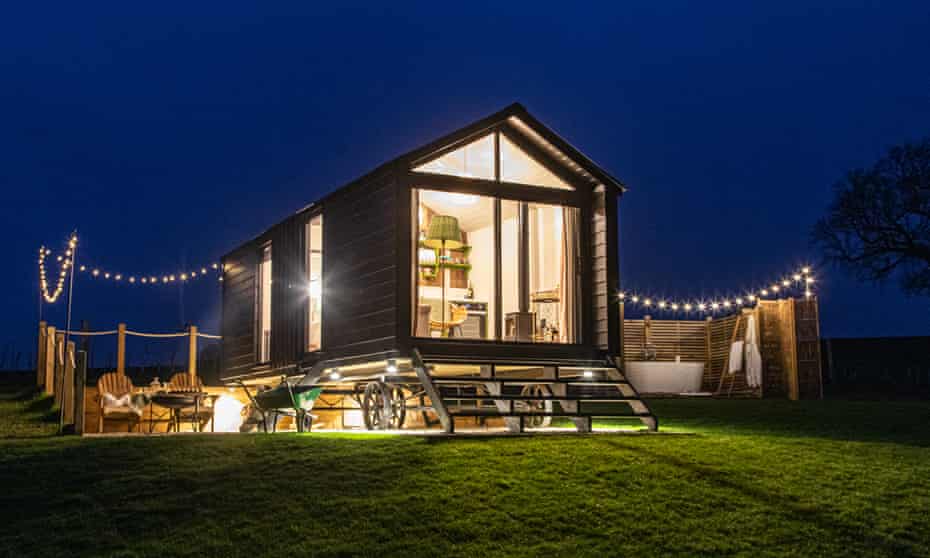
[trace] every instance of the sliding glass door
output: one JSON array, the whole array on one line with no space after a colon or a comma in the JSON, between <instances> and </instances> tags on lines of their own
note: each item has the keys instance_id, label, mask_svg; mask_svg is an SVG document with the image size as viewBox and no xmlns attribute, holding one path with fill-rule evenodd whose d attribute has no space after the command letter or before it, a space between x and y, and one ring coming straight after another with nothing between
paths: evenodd
<instances>
[{"instance_id":1,"label":"sliding glass door","mask_svg":"<svg viewBox=\"0 0 930 558\"><path fill-rule=\"evenodd\" d=\"M574 207L523 202L476 195L419 189L415 191L417 211L416 304L413 331L414 336L491 340L534 343L580 343L578 322L579 280L579 209Z\"/></svg>"}]
</instances>

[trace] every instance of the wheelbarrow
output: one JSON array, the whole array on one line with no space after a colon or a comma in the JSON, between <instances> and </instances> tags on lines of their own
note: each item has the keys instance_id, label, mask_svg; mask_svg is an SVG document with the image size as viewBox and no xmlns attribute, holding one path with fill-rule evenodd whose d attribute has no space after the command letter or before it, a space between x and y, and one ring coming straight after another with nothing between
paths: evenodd
<instances>
[{"instance_id":1,"label":"wheelbarrow","mask_svg":"<svg viewBox=\"0 0 930 558\"><path fill-rule=\"evenodd\" d=\"M293 417L298 432L311 432L313 417L310 413L316 400L323 391L323 387L293 385L288 382L286 377L282 377L281 383L276 387L257 392L253 394L243 382L238 382L250 400L250 411L239 431L248 431L250 425L259 424L264 432L268 432L270 423L271 432L276 432L278 419L285 416Z\"/></svg>"}]
</instances>

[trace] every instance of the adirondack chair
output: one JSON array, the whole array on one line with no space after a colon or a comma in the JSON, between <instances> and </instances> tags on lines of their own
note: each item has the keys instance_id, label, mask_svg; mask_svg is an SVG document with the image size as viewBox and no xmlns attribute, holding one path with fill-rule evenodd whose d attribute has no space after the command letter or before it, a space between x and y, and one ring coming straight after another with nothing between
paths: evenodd
<instances>
[{"instance_id":1,"label":"adirondack chair","mask_svg":"<svg viewBox=\"0 0 930 558\"><path fill-rule=\"evenodd\" d=\"M206 396L201 399L199 405L181 409L181 421L197 422L201 431L213 419L214 411L213 405L215 397ZM168 389L172 392L204 393L204 388L203 383L199 377L191 378L190 374L186 372L180 372L173 375L168 382Z\"/></svg>"},{"instance_id":2,"label":"adirondack chair","mask_svg":"<svg viewBox=\"0 0 930 558\"><path fill-rule=\"evenodd\" d=\"M127 396L131 396L134 388L131 380L126 376L117 372L104 373L98 380L97 385L98 421L98 432L104 432L104 424L106 420L126 422L129 433L138 425L141 418L141 410L129 405L113 405L113 400L121 400ZM109 397L105 397L108 393Z\"/></svg>"}]
</instances>

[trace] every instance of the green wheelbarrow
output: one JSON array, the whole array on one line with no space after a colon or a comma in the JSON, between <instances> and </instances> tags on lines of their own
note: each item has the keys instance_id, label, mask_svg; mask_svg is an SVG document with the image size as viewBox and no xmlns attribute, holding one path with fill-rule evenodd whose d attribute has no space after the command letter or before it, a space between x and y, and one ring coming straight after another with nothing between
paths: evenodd
<instances>
[{"instance_id":1,"label":"green wheelbarrow","mask_svg":"<svg viewBox=\"0 0 930 558\"><path fill-rule=\"evenodd\" d=\"M310 413L316 400L323 391L322 387L291 385L283 376L281 383L276 387L257 392L253 394L245 384L240 381L239 384L245 392L251 403L248 415L239 430L244 432L248 431L252 425L259 424L264 432L276 432L278 420L283 417L288 416L294 419L298 432L311 432L313 417Z\"/></svg>"}]
</instances>

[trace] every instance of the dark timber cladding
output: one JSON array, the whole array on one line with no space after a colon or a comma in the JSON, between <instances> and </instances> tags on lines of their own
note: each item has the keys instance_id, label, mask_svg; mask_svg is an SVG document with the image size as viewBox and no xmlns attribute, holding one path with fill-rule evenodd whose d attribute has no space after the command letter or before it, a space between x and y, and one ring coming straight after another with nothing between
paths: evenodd
<instances>
[{"instance_id":1,"label":"dark timber cladding","mask_svg":"<svg viewBox=\"0 0 930 558\"><path fill-rule=\"evenodd\" d=\"M397 248L395 231L398 207L394 177L390 164L323 200L324 230L323 236L324 274L323 326L322 343L327 358L365 354L394 348L397 334Z\"/></svg>"},{"instance_id":2,"label":"dark timber cladding","mask_svg":"<svg viewBox=\"0 0 930 558\"><path fill-rule=\"evenodd\" d=\"M306 257L305 228L308 217L302 213L294 216L275 226L270 232L272 267L271 324L271 365L273 369L279 369L299 361L305 349L307 341L307 313L306 308L308 293L305 265Z\"/></svg>"},{"instance_id":3,"label":"dark timber cladding","mask_svg":"<svg viewBox=\"0 0 930 558\"><path fill-rule=\"evenodd\" d=\"M408 352L417 347L424 354L490 358L593 359L603 352L619 354L620 328L617 301L613 294L618 290L617 201L624 186L520 107L515 104L379 167L293 215L226 255L223 288L223 377L227 379L252 375L298 374L300 367L322 359L358 357L394 350ZM500 216L500 199L576 207L580 209L579 295L579 344L525 343L471 339L421 338L412 336L412 316L415 306L417 240L414 234L417 212L415 187L495 197L496 221ZM495 168L495 180L416 172L417 165L495 131L495 143L503 136L574 189L558 189L500 181L500 168ZM309 303L307 223L319 213L323 218L321 351L308 352ZM269 362L258 362L259 258L265 245L271 245L272 275ZM501 258L498 237L494 258ZM502 316L496 316L495 327L501 328ZM500 261L493 268L500 275Z\"/></svg>"},{"instance_id":4,"label":"dark timber cladding","mask_svg":"<svg viewBox=\"0 0 930 558\"><path fill-rule=\"evenodd\" d=\"M253 244L249 243L226 256L223 261L225 270L222 286L222 313L221 326L223 338L222 347L223 376L237 376L250 372L255 364L255 349L256 339L255 335L256 277L258 255Z\"/></svg>"}]
</instances>

